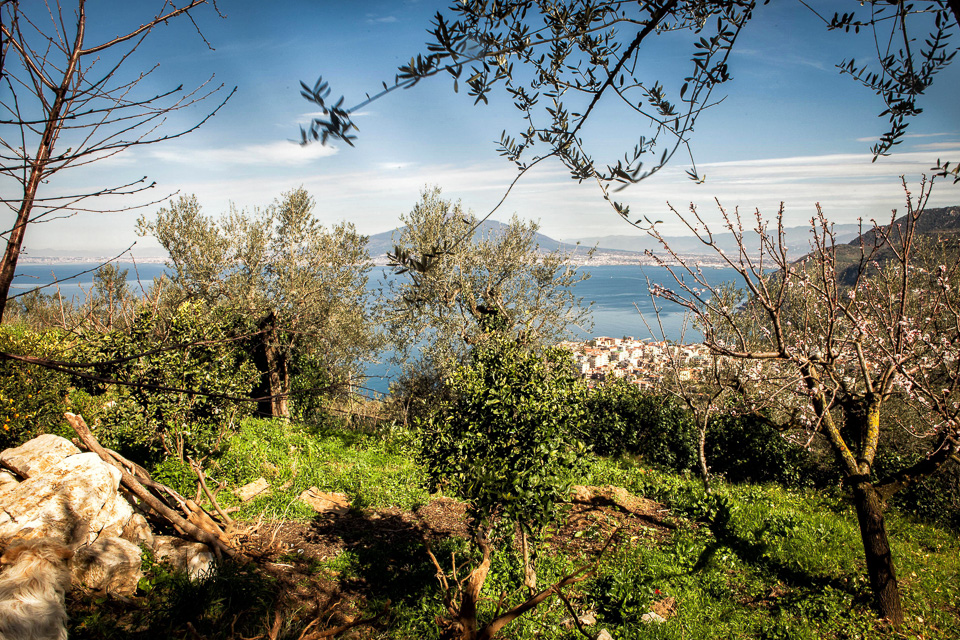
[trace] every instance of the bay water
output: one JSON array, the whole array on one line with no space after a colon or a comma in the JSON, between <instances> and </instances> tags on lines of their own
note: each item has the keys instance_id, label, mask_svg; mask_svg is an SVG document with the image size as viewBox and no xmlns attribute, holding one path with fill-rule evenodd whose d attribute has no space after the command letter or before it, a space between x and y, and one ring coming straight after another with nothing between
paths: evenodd
<instances>
[{"instance_id":1,"label":"bay water","mask_svg":"<svg viewBox=\"0 0 960 640\"><path fill-rule=\"evenodd\" d=\"M666 268L636 265L583 266L582 270L590 274L590 278L574 287L574 292L587 303L592 302L593 328L570 326L570 340L586 340L593 336L630 337L661 340L660 325L666 339L690 343L699 341L702 337L694 328L678 306L658 300L656 305L661 308L659 324L648 290L648 282L672 288L677 284ZM59 289L64 298L84 301L93 284L93 270L70 280L65 279L87 270L96 269L97 264L21 264L11 290L13 295L60 279ZM165 273L164 265L155 263L137 264L120 262L117 267L128 270L128 284L135 293L148 289L153 279ZM371 393L386 394L391 380L398 374L397 367L385 362L370 365L366 370L367 380L363 385ZM712 285L737 279L737 274L731 269L704 269L704 275ZM370 274L370 289L376 288L380 279L393 277L387 269L377 267ZM56 287L47 287L43 293L56 293Z\"/></svg>"}]
</instances>

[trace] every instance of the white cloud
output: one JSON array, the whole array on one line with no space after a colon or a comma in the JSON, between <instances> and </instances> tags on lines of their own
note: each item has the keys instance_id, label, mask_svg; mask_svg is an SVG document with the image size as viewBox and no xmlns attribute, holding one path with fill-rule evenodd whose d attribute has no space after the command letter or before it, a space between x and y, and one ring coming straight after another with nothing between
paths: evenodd
<instances>
[{"instance_id":1,"label":"white cloud","mask_svg":"<svg viewBox=\"0 0 960 640\"><path fill-rule=\"evenodd\" d=\"M901 138L916 138L937 137L951 135L955 135L955 132L939 132L937 133L916 133L904 134ZM878 139L877 135L872 137L865 137L856 139L857 142L874 142Z\"/></svg>"},{"instance_id":2,"label":"white cloud","mask_svg":"<svg viewBox=\"0 0 960 640\"><path fill-rule=\"evenodd\" d=\"M366 17L368 23L379 23L383 24L394 23L398 22L398 18L394 15L378 16L376 14L368 13Z\"/></svg>"},{"instance_id":3,"label":"white cloud","mask_svg":"<svg viewBox=\"0 0 960 640\"><path fill-rule=\"evenodd\" d=\"M165 149L169 160L193 167L202 162L259 165L275 164L281 171L223 172L212 174L187 167L157 186L160 191L171 183L183 193L196 193L207 213L224 212L231 201L242 207L265 206L285 191L302 185L317 199L317 215L325 225L348 219L363 233L376 233L396 227L399 215L412 209L425 185L439 185L448 199L462 199L464 207L482 216L496 206L516 174L512 164L498 159L468 165L381 161L360 170L347 170L337 163L324 163L322 171L292 154L303 152L324 153L322 146L301 148L294 144L276 143L201 151ZM669 213L668 202L683 214L692 202L715 229L720 220L715 198L731 212L736 206L747 216L757 209L770 220L783 201L787 226L807 225L819 202L828 218L838 224L885 217L894 208L904 209L904 195L899 176L904 175L915 193L922 174L930 174L935 158L933 153L909 152L871 162L870 154L845 154L758 159L700 164L698 168L708 179L700 186L685 178L683 166L677 165L612 197L631 207L631 220L647 216L664 221L663 232L670 234L685 233L681 224ZM601 196L596 184L574 182L558 162L537 166L519 181L493 218L506 221L515 211L523 219L540 220L545 235L570 240L583 237L638 233L636 229L623 222ZM960 202L960 190L942 182L933 193L929 206L948 206ZM37 238L34 246L72 245L79 234L60 226L61 239ZM132 236L134 215L111 227L112 245Z\"/></svg>"},{"instance_id":4,"label":"white cloud","mask_svg":"<svg viewBox=\"0 0 960 640\"><path fill-rule=\"evenodd\" d=\"M335 146L315 144L303 146L291 141L277 141L271 143L218 148L197 149L166 147L151 151L152 157L167 162L185 164L200 164L208 166L222 165L227 166L243 165L272 166L299 166L318 159L336 154L338 150Z\"/></svg>"},{"instance_id":5,"label":"white cloud","mask_svg":"<svg viewBox=\"0 0 960 640\"><path fill-rule=\"evenodd\" d=\"M924 150L928 151L951 150L960 152L960 141L954 141L950 142L929 143L913 146L912 148L919 151Z\"/></svg>"}]
</instances>

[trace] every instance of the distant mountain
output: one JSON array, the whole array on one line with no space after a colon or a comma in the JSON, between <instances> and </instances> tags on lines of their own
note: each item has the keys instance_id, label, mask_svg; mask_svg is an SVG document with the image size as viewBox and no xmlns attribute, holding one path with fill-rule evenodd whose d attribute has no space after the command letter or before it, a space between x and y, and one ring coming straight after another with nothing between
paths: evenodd
<instances>
[{"instance_id":1,"label":"distant mountain","mask_svg":"<svg viewBox=\"0 0 960 640\"><path fill-rule=\"evenodd\" d=\"M581 239L581 243L589 247L596 246L602 249L629 251L642 253L647 250L659 251L663 248L656 240L645 234L643 235L615 235L599 237L586 237ZM809 252L810 226L799 226L784 229L787 248L797 256ZM680 254L701 254L713 252L693 236L666 236L665 239L673 250ZM859 237L860 229L858 224L842 224L833 226L837 244L846 243ZM713 235L718 247L728 253L739 251L732 233L721 233ZM748 239L755 239L752 235L748 235Z\"/></svg>"},{"instance_id":2,"label":"distant mountain","mask_svg":"<svg viewBox=\"0 0 960 640\"><path fill-rule=\"evenodd\" d=\"M660 253L662 248L657 241L647 235L614 235L599 237L585 237L577 244L561 242L538 232L534 238L543 251L552 251L558 248L564 251L576 251L583 256L588 249L597 247L593 262L613 264L628 262L633 263L640 262L646 249ZM674 250L681 255L696 255L712 258L716 255L693 236L670 236L665 238ZM370 236L368 247L371 255L375 260L394 250L395 238L399 238L402 227ZM809 251L810 228L804 226L785 229L785 237L788 248L795 255L803 255ZM834 226L837 244L842 244L859 237L859 226L854 223ZM727 252L737 252L737 246L731 233L716 234L717 247ZM505 229L508 225L498 221L488 220L481 224L477 231L476 236Z\"/></svg>"},{"instance_id":3,"label":"distant mountain","mask_svg":"<svg viewBox=\"0 0 960 640\"><path fill-rule=\"evenodd\" d=\"M382 256L389 252L393 252L396 241L404 228L402 227L370 236L368 247L369 252L372 257ZM540 233L536 233L534 237L536 243L540 245L541 250L548 252L558 248L565 252L577 251L583 253L594 245L583 243L579 245L562 242ZM475 233L475 237L481 237L489 233L496 233L505 230L510 225L494 220L487 220L482 223ZM632 257L635 252L631 250L620 250L611 248L604 251L616 254L622 254L624 258Z\"/></svg>"}]
</instances>

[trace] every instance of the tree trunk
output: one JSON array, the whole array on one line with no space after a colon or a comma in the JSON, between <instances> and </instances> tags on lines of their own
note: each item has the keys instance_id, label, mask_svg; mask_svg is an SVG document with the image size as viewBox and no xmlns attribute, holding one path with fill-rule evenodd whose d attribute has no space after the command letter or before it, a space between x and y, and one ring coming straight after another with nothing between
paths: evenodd
<instances>
[{"instance_id":1,"label":"tree trunk","mask_svg":"<svg viewBox=\"0 0 960 640\"><path fill-rule=\"evenodd\" d=\"M711 489L709 468L706 457L706 438L709 416L709 409L707 409L706 414L703 419L703 424L698 425L698 461L701 480L707 493L712 493Z\"/></svg>"},{"instance_id":2,"label":"tree trunk","mask_svg":"<svg viewBox=\"0 0 960 640\"><path fill-rule=\"evenodd\" d=\"M876 489L870 482L864 479L853 486L853 494L864 548L866 564L877 611L893 625L900 625L903 621L903 611L891 552L888 540L883 514L883 505Z\"/></svg>"},{"instance_id":3,"label":"tree trunk","mask_svg":"<svg viewBox=\"0 0 960 640\"><path fill-rule=\"evenodd\" d=\"M258 402L258 413L263 416L278 417L289 417L288 395L290 386L289 372L286 358L276 339L276 315L271 312L257 325L261 332L254 346L254 363L260 374L260 380L254 392L258 398L266 398Z\"/></svg>"}]
</instances>

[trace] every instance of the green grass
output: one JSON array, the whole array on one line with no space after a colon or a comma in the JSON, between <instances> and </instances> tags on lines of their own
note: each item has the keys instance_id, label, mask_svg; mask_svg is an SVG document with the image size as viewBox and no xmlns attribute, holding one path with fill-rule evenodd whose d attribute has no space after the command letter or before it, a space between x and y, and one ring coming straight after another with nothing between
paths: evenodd
<instances>
[{"instance_id":1,"label":"green grass","mask_svg":"<svg viewBox=\"0 0 960 640\"><path fill-rule=\"evenodd\" d=\"M591 460L578 484L617 485L667 505L676 528L668 537L642 536L622 541L602 558L596 575L567 592L578 611L594 611L599 621L593 632L605 627L617 640L742 638L759 639L952 639L960 636L960 543L955 532L907 517L891 509L887 522L906 613L906 624L894 632L874 616L862 555L862 546L853 508L840 491L791 490L778 485L732 485L719 482L710 496L697 479L649 469L635 460ZM247 420L212 467L211 475L236 487L262 476L275 488L271 494L243 505L239 518L314 518L314 513L295 498L309 486L348 493L356 509L395 507L410 510L427 501L422 472L413 461L408 434L360 435L346 431L309 432L281 421ZM392 601L386 625L364 631L362 637L431 639L440 635L434 619L445 612L434 569L419 541L386 540L352 547L334 558L314 562L313 573L366 591L363 607L368 615ZM505 536L495 555L484 591L481 620L489 619L503 593L506 607L522 601L520 560ZM502 638L572 640L578 633L559 624L570 615L556 597L506 628ZM543 551L538 559L539 582L542 588L574 569L580 560ZM475 559L466 540L448 539L435 543L434 551L442 561ZM678 607L676 615L660 625L640 622L656 599L675 597ZM214 580L239 580L255 610L269 600L248 574L227 575ZM230 587L211 583L205 587L213 594L232 593ZM290 622L289 638L297 637L297 625ZM223 491L225 505L234 500ZM177 599L173 589L165 598Z\"/></svg>"},{"instance_id":2,"label":"green grass","mask_svg":"<svg viewBox=\"0 0 960 640\"><path fill-rule=\"evenodd\" d=\"M954 638L960 636L960 618L956 609L960 584L960 545L954 533L890 512L888 527L906 612L906 623L897 633L888 629L874 616L862 555L862 545L853 508L839 495L809 491L791 491L775 485L718 485L716 499L706 496L697 480L651 471L640 472L635 464L604 461L596 465L588 481L618 484L661 501L686 518L667 545L623 547L605 563L590 592L614 638ZM653 588L678 600L678 615L662 625L644 625L637 622L649 603L644 599Z\"/></svg>"},{"instance_id":3,"label":"green grass","mask_svg":"<svg viewBox=\"0 0 960 640\"><path fill-rule=\"evenodd\" d=\"M242 505L237 518L310 519L316 515L310 507L297 500L297 496L310 487L316 487L322 491L341 492L348 495L354 509L392 507L411 509L425 502L429 498L423 487L423 475L406 450L401 440L334 430L311 434L286 421L247 419L227 443L212 472L217 480L227 480L232 489L262 477L271 484L270 492ZM225 495L222 506L232 506L240 502L231 495Z\"/></svg>"}]
</instances>

